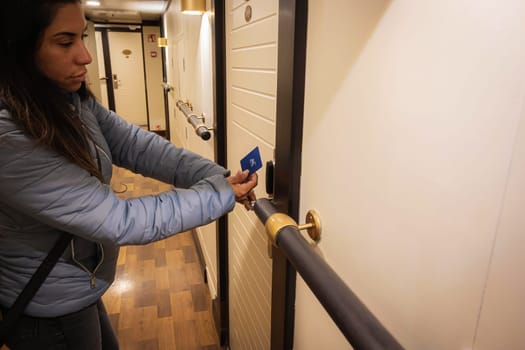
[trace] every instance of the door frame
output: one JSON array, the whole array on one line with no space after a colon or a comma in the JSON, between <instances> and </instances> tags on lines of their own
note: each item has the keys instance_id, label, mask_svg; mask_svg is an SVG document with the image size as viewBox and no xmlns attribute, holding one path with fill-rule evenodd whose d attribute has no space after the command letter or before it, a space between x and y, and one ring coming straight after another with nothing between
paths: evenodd
<instances>
[{"instance_id":1,"label":"door frame","mask_svg":"<svg viewBox=\"0 0 525 350\"><path fill-rule=\"evenodd\" d=\"M224 0L213 0L212 4L214 39L214 47L212 48L214 64L214 83L215 91L214 100L215 116L215 161L219 164L225 167L227 166L227 132L226 128L227 124L227 114L226 91L227 91L226 72L226 29L225 25L226 17ZM218 219L216 227L217 285L217 297L212 304L215 323L221 347L227 347L229 344L229 268L228 245L228 216L226 215Z\"/></svg>"},{"instance_id":2,"label":"door frame","mask_svg":"<svg viewBox=\"0 0 525 350\"><path fill-rule=\"evenodd\" d=\"M94 25L95 31L101 32L104 64L105 72L104 72L106 83L108 102L108 106L110 110L115 111L115 98L113 85L112 72L110 53L110 44L108 34L110 32L140 33L141 37L142 52L144 49L143 26L146 25L158 26L162 28L159 22L144 22L140 24L100 23L95 22ZM147 89L146 76L147 73L144 55L142 64L144 68L144 78L146 109L147 129L150 130L150 124L149 105ZM162 57L163 76L165 63L164 50L161 50ZM165 115L166 123L166 133L169 129L169 119ZM165 113L170 111L165 109Z\"/></svg>"},{"instance_id":3,"label":"door frame","mask_svg":"<svg viewBox=\"0 0 525 350\"><path fill-rule=\"evenodd\" d=\"M278 62L276 124L275 169L274 180L274 197L273 202L279 212L285 213L298 222L299 218L301 168L302 158L302 143L306 60L306 45L308 14L308 0L279 0ZM272 271L271 349L293 349L295 315L296 271L279 248L273 246Z\"/></svg>"},{"instance_id":4,"label":"door frame","mask_svg":"<svg viewBox=\"0 0 525 350\"><path fill-rule=\"evenodd\" d=\"M308 0L279 0L278 62L276 120L276 136L273 202L279 212L286 213L297 221L299 216L301 164L306 56L306 42L308 15ZM296 271L279 249L274 246L272 265L271 337L271 349L293 349L295 305ZM227 86L226 75L225 5L223 0L214 0L212 4L214 16L215 42L215 79L216 151L216 162L224 166L227 164L226 99ZM229 343L229 311L228 260L228 220L225 216L217 222L217 283L218 301L214 306L214 314L221 345L226 347Z\"/></svg>"},{"instance_id":5,"label":"door frame","mask_svg":"<svg viewBox=\"0 0 525 350\"><path fill-rule=\"evenodd\" d=\"M164 106L165 128L165 135L164 135L167 140L171 140L170 127L170 123L169 98L168 93L169 95L169 89L164 85L163 92L164 101L163 99ZM166 47L160 47L161 56L162 74L162 80L163 84L167 84L168 84L167 70L166 65ZM165 38L165 29L163 16L161 20L158 24L160 28L160 36ZM169 9L169 3L167 7ZM149 117L148 122L149 124Z\"/></svg>"}]
</instances>

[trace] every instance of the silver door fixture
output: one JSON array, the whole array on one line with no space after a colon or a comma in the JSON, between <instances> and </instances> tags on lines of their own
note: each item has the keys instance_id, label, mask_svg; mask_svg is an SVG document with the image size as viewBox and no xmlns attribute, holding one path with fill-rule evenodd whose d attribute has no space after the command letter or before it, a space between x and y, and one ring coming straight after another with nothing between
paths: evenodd
<instances>
[{"instance_id":1,"label":"silver door fixture","mask_svg":"<svg viewBox=\"0 0 525 350\"><path fill-rule=\"evenodd\" d=\"M118 88L120 81L117 76L117 74L113 74L113 87L115 90L118 89Z\"/></svg>"}]
</instances>

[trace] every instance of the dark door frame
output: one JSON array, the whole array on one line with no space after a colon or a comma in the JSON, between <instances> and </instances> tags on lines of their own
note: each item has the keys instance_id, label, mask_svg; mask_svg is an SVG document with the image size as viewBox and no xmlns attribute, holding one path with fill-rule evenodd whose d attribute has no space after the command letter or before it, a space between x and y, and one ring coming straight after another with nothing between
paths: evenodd
<instances>
[{"instance_id":1,"label":"dark door frame","mask_svg":"<svg viewBox=\"0 0 525 350\"><path fill-rule=\"evenodd\" d=\"M110 50L109 44L108 31L106 28L95 27L95 31L101 32L102 43L103 51L104 67L105 69L104 76L106 83L106 91L108 102L108 108L113 111L115 111L115 98L113 86L112 72L110 56L109 54Z\"/></svg>"},{"instance_id":2,"label":"dark door frame","mask_svg":"<svg viewBox=\"0 0 525 350\"><path fill-rule=\"evenodd\" d=\"M299 216L301 160L304 102L304 92L306 57L306 43L308 12L308 0L279 0L278 69L277 88L275 162L274 185L274 203L279 212L286 213L297 221ZM279 249L274 247L272 267L271 343L271 350L293 349L296 281L296 272ZM215 75L216 151L216 161L222 165L227 165L226 114L226 72L225 9L223 0L213 0L215 40ZM229 329L228 244L227 233L228 227L227 216L218 220L217 231L218 301L213 309L222 347L229 345Z\"/></svg>"},{"instance_id":3,"label":"dark door frame","mask_svg":"<svg viewBox=\"0 0 525 350\"><path fill-rule=\"evenodd\" d=\"M168 82L166 64L166 50L165 46L160 48L161 53L162 67L162 81L164 85L163 92L164 111L165 115L164 114L165 120L165 132L164 136L167 140L171 140L170 128L170 124L169 99L168 95L170 90L167 87ZM161 37L165 37L164 26L163 18L161 20L159 25L160 29L160 33ZM169 9L169 3L167 7Z\"/></svg>"},{"instance_id":4,"label":"dark door frame","mask_svg":"<svg viewBox=\"0 0 525 350\"><path fill-rule=\"evenodd\" d=\"M227 134L226 127L227 123L226 116L227 112L226 95L227 88L226 81L226 46L225 19L226 17L224 0L214 0L212 3L213 23L212 27L214 31L214 46L212 50L214 57L214 78L215 94L214 98L215 118L215 159L217 163L223 166L227 166ZM217 297L213 302L213 312L215 323L219 337L220 345L224 347L229 346L229 270L228 241L228 216L223 216L217 222L216 236L217 248Z\"/></svg>"},{"instance_id":5,"label":"dark door frame","mask_svg":"<svg viewBox=\"0 0 525 350\"><path fill-rule=\"evenodd\" d=\"M279 0L278 66L276 124L275 170L274 179L274 204L279 212L286 213L298 222L299 215L301 166L303 123L305 75L306 59L306 44L308 13L308 0ZM271 340L271 349L293 349L295 312L296 272L279 248L273 247L272 282Z\"/></svg>"}]
</instances>

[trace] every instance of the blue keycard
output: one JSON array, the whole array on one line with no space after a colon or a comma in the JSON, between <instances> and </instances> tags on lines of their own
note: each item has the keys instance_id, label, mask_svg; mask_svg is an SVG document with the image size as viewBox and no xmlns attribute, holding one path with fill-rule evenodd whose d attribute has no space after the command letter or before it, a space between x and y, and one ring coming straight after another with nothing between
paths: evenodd
<instances>
[{"instance_id":1,"label":"blue keycard","mask_svg":"<svg viewBox=\"0 0 525 350\"><path fill-rule=\"evenodd\" d=\"M258 146L256 146L253 150L248 153L244 158L242 158L240 162L242 171L243 170L249 170L250 174L254 173L262 167L262 162Z\"/></svg>"}]
</instances>

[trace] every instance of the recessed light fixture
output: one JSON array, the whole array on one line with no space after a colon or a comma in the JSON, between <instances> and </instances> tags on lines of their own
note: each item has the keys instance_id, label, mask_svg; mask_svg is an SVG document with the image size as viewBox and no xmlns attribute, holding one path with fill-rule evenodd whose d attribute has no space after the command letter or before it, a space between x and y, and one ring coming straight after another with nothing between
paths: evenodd
<instances>
[{"instance_id":1,"label":"recessed light fixture","mask_svg":"<svg viewBox=\"0 0 525 350\"><path fill-rule=\"evenodd\" d=\"M92 7L100 6L100 1L88 0L90 1L86 1L86 5L89 6L94 6Z\"/></svg>"}]
</instances>

